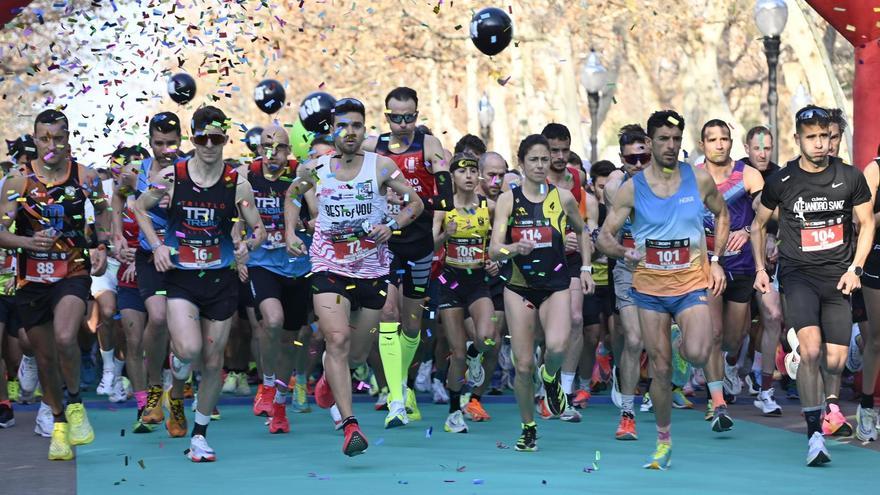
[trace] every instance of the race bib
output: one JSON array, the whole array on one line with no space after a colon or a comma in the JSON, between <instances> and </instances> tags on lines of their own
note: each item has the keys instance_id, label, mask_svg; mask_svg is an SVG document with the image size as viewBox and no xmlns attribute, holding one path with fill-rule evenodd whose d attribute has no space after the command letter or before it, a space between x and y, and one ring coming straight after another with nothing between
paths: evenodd
<instances>
[{"instance_id":1,"label":"race bib","mask_svg":"<svg viewBox=\"0 0 880 495\"><path fill-rule=\"evenodd\" d=\"M51 284L62 280L67 274L67 260L35 259L27 256L25 276L26 281L31 282Z\"/></svg>"},{"instance_id":2,"label":"race bib","mask_svg":"<svg viewBox=\"0 0 880 495\"><path fill-rule=\"evenodd\" d=\"M511 235L513 242L518 242L523 239L531 241L535 243L534 249L536 249L552 247L552 227L548 225L536 225L522 226L514 225L511 231Z\"/></svg>"},{"instance_id":3,"label":"race bib","mask_svg":"<svg viewBox=\"0 0 880 495\"><path fill-rule=\"evenodd\" d=\"M842 218L839 218L826 221L810 222L805 222L801 230L801 243L803 252L812 252L828 250L843 245L844 239L844 234Z\"/></svg>"},{"instance_id":4,"label":"race bib","mask_svg":"<svg viewBox=\"0 0 880 495\"><path fill-rule=\"evenodd\" d=\"M365 258L375 252L376 248L375 242L368 238L366 232L361 231L360 233L343 233L330 236L334 252L337 262L344 263L352 263Z\"/></svg>"},{"instance_id":5,"label":"race bib","mask_svg":"<svg viewBox=\"0 0 880 495\"><path fill-rule=\"evenodd\" d=\"M625 249L631 249L635 248L635 241L631 234L629 233L623 235L622 241L622 244Z\"/></svg>"},{"instance_id":6,"label":"race bib","mask_svg":"<svg viewBox=\"0 0 880 495\"><path fill-rule=\"evenodd\" d=\"M200 269L216 267L222 264L220 245L204 246L193 246L185 244L180 244L178 251L178 262L181 267L187 268Z\"/></svg>"},{"instance_id":7,"label":"race bib","mask_svg":"<svg viewBox=\"0 0 880 495\"><path fill-rule=\"evenodd\" d=\"M0 251L0 256L2 256L2 263L0 263L0 274L5 274L14 273L16 270L16 256L15 251Z\"/></svg>"},{"instance_id":8,"label":"race bib","mask_svg":"<svg viewBox=\"0 0 880 495\"><path fill-rule=\"evenodd\" d=\"M482 265L485 259L485 252L483 239L475 238L451 238L447 243L447 255L446 260L447 264L468 268Z\"/></svg>"},{"instance_id":9,"label":"race bib","mask_svg":"<svg viewBox=\"0 0 880 495\"><path fill-rule=\"evenodd\" d=\"M646 250L645 263L646 268L661 270L678 270L690 267L689 245L690 239L670 240L656 240L648 239L645 243Z\"/></svg>"},{"instance_id":10,"label":"race bib","mask_svg":"<svg viewBox=\"0 0 880 495\"><path fill-rule=\"evenodd\" d=\"M271 230L267 229L267 238L263 246L265 249L272 250L286 247L285 246L284 234L283 230Z\"/></svg>"}]
</instances>

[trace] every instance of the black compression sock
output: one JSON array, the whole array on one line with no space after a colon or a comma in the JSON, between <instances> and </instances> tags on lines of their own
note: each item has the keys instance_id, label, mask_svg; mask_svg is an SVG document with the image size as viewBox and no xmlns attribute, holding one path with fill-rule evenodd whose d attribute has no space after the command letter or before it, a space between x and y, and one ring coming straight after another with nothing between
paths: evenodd
<instances>
[{"instance_id":1,"label":"black compression sock","mask_svg":"<svg viewBox=\"0 0 880 495\"><path fill-rule=\"evenodd\" d=\"M450 398L449 403L449 412L452 413L461 409L461 391L455 391L449 390L449 394Z\"/></svg>"},{"instance_id":2,"label":"black compression sock","mask_svg":"<svg viewBox=\"0 0 880 495\"><path fill-rule=\"evenodd\" d=\"M75 393L72 393L68 392L68 398L67 403L70 404L75 404L82 403L81 393L79 391Z\"/></svg>"},{"instance_id":3,"label":"black compression sock","mask_svg":"<svg viewBox=\"0 0 880 495\"><path fill-rule=\"evenodd\" d=\"M477 358L475 357L479 356L479 352L475 345L471 343L467 350L467 356L473 358Z\"/></svg>"},{"instance_id":4,"label":"black compression sock","mask_svg":"<svg viewBox=\"0 0 880 495\"><path fill-rule=\"evenodd\" d=\"M194 423L194 425L191 436L199 435L206 436L207 429L208 425L201 425L197 423Z\"/></svg>"},{"instance_id":5,"label":"black compression sock","mask_svg":"<svg viewBox=\"0 0 880 495\"><path fill-rule=\"evenodd\" d=\"M472 399L476 399L474 400L480 401L481 397L481 395L480 394L472 393L470 397Z\"/></svg>"},{"instance_id":6,"label":"black compression sock","mask_svg":"<svg viewBox=\"0 0 880 495\"><path fill-rule=\"evenodd\" d=\"M868 394L863 393L860 400L860 404L863 409L872 408L874 407L874 393Z\"/></svg>"}]
</instances>

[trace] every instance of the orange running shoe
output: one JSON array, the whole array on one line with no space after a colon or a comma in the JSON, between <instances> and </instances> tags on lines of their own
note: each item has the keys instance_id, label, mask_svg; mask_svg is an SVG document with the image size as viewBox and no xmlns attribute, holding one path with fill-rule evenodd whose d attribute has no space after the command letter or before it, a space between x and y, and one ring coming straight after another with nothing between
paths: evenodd
<instances>
[{"instance_id":1,"label":"orange running shoe","mask_svg":"<svg viewBox=\"0 0 880 495\"><path fill-rule=\"evenodd\" d=\"M255 400L253 407L253 414L256 416L268 417L272 415L273 409L273 405L276 392L276 387L271 387L263 386Z\"/></svg>"},{"instance_id":2,"label":"orange running shoe","mask_svg":"<svg viewBox=\"0 0 880 495\"><path fill-rule=\"evenodd\" d=\"M170 409L169 416L165 423L165 424L170 436L174 438L184 437L187 433L188 426L184 411L183 399L172 399L170 401Z\"/></svg>"},{"instance_id":3,"label":"orange running shoe","mask_svg":"<svg viewBox=\"0 0 880 495\"><path fill-rule=\"evenodd\" d=\"M361 431L357 422L355 420L344 426L344 436L343 453L348 456L352 457L364 453L368 447L368 441Z\"/></svg>"},{"instance_id":4,"label":"orange running shoe","mask_svg":"<svg viewBox=\"0 0 880 495\"><path fill-rule=\"evenodd\" d=\"M586 390L581 389L576 391L573 398L572 403L574 407L582 409L586 407L591 397L591 393Z\"/></svg>"},{"instance_id":5,"label":"orange running shoe","mask_svg":"<svg viewBox=\"0 0 880 495\"><path fill-rule=\"evenodd\" d=\"M161 424L164 420L164 413L161 402L163 391L162 386L151 386L148 391L147 398L147 403L140 420L145 424Z\"/></svg>"},{"instance_id":6,"label":"orange running shoe","mask_svg":"<svg viewBox=\"0 0 880 495\"><path fill-rule=\"evenodd\" d=\"M536 411L542 419L547 420L554 419L558 419L558 417L553 415L547 407L546 402L543 398L537 399L536 407Z\"/></svg>"},{"instance_id":7,"label":"orange running shoe","mask_svg":"<svg viewBox=\"0 0 880 495\"><path fill-rule=\"evenodd\" d=\"M822 433L826 436L831 436L848 437L852 435L853 431L852 427L840 410L838 405L834 404L830 404L828 407L829 411L825 413L822 425Z\"/></svg>"},{"instance_id":8,"label":"orange running shoe","mask_svg":"<svg viewBox=\"0 0 880 495\"><path fill-rule=\"evenodd\" d=\"M487 413L478 399L471 398L465 407L464 412L470 421L479 422L487 421L491 419L489 414Z\"/></svg>"},{"instance_id":9,"label":"orange running shoe","mask_svg":"<svg viewBox=\"0 0 880 495\"><path fill-rule=\"evenodd\" d=\"M617 440L637 440L638 438L636 431L634 418L624 414L621 417L615 436Z\"/></svg>"},{"instance_id":10,"label":"orange running shoe","mask_svg":"<svg viewBox=\"0 0 880 495\"><path fill-rule=\"evenodd\" d=\"M326 409L332 406L335 402L331 388L329 383L326 379L326 375L322 374L315 386L315 390L314 395L317 405L322 408Z\"/></svg>"},{"instance_id":11,"label":"orange running shoe","mask_svg":"<svg viewBox=\"0 0 880 495\"><path fill-rule=\"evenodd\" d=\"M272 414L269 426L269 432L272 434L285 433L289 433L290 427L288 419L286 415L286 408L285 404L272 403Z\"/></svg>"},{"instance_id":12,"label":"orange running shoe","mask_svg":"<svg viewBox=\"0 0 880 495\"><path fill-rule=\"evenodd\" d=\"M263 385L262 383L259 383L258 386L256 393L254 397L253 404L256 405L260 397L262 391Z\"/></svg>"}]
</instances>

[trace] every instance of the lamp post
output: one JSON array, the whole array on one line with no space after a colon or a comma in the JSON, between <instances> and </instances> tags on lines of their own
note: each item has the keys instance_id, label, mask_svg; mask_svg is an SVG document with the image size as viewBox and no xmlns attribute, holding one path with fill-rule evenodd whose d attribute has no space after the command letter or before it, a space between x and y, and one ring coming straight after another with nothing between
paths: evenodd
<instances>
[{"instance_id":1,"label":"lamp post","mask_svg":"<svg viewBox=\"0 0 880 495\"><path fill-rule=\"evenodd\" d=\"M598 134L598 110L600 99L600 92L603 88L606 82L607 72L606 68L602 66L595 51L592 49L586 63L583 67L581 73L581 83L586 91L588 96L588 100L591 122L590 139L591 147L590 158L591 164L597 162Z\"/></svg>"},{"instance_id":2,"label":"lamp post","mask_svg":"<svg viewBox=\"0 0 880 495\"><path fill-rule=\"evenodd\" d=\"M478 103L478 118L482 140L488 145L491 134L491 126L494 120L495 111L489 100L487 93L484 93Z\"/></svg>"},{"instance_id":3,"label":"lamp post","mask_svg":"<svg viewBox=\"0 0 880 495\"><path fill-rule=\"evenodd\" d=\"M763 35L764 50L768 65L768 95L767 99L769 110L769 125L774 138L778 140L777 108L778 104L777 81L777 69L780 51L780 36L787 22L788 10L784 0L758 0L755 5L754 16L756 24ZM778 163L778 146L773 146L772 161Z\"/></svg>"}]
</instances>

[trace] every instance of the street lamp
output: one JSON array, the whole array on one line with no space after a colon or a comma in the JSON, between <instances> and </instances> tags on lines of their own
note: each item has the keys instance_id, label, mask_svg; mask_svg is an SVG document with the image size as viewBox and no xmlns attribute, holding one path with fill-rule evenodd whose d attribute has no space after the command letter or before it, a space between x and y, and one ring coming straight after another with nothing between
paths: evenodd
<instances>
[{"instance_id":1,"label":"street lamp","mask_svg":"<svg viewBox=\"0 0 880 495\"><path fill-rule=\"evenodd\" d=\"M754 15L756 24L763 35L764 50L768 65L768 93L769 121L771 132L778 140L777 109L778 102L777 85L777 69L780 51L780 36L787 22L788 10L784 0L758 0L755 6ZM772 161L778 163L778 146L773 146Z\"/></svg>"},{"instance_id":2,"label":"street lamp","mask_svg":"<svg viewBox=\"0 0 880 495\"><path fill-rule=\"evenodd\" d=\"M592 49L586 63L583 67L581 73L581 83L587 92L591 122L591 133L590 137L591 149L590 157L591 163L597 162L598 132L598 110L600 98L600 91L604 88L607 75L606 67L602 66L595 51Z\"/></svg>"},{"instance_id":3,"label":"street lamp","mask_svg":"<svg viewBox=\"0 0 880 495\"><path fill-rule=\"evenodd\" d=\"M488 145L489 138L491 134L491 125L494 119L495 111L489 100L488 95L484 92L478 104L478 119L480 127L482 140Z\"/></svg>"}]
</instances>

